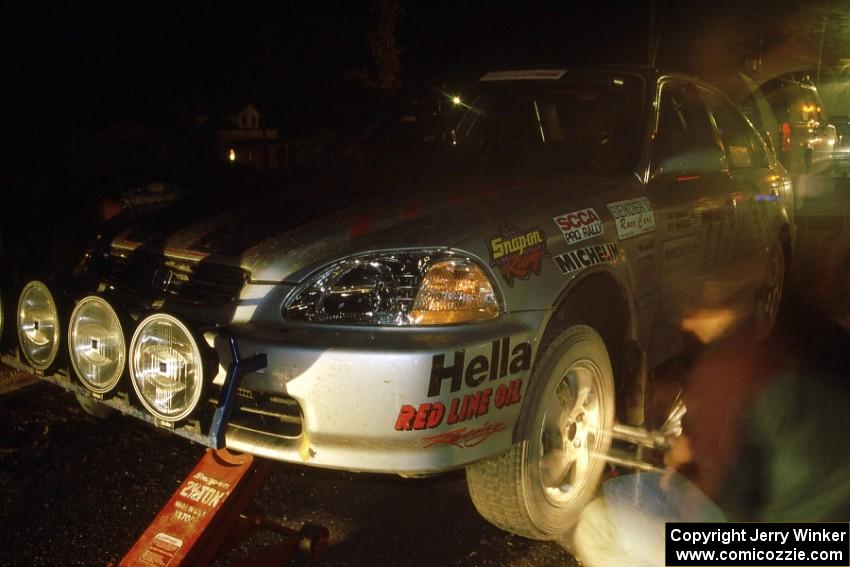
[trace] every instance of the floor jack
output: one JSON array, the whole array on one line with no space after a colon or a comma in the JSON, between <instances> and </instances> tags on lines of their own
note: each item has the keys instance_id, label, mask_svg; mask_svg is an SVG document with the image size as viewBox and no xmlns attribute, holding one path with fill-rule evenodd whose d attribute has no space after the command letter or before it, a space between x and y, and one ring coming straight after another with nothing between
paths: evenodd
<instances>
[{"instance_id":1,"label":"floor jack","mask_svg":"<svg viewBox=\"0 0 850 567\"><path fill-rule=\"evenodd\" d=\"M231 565L256 567L283 565L298 554L315 559L327 546L329 534L326 528L307 523L298 532L268 520L259 511L248 511L248 504L270 473L272 462L245 454L237 454L224 449L208 449L202 458L118 565L123 566L197 566L208 565L215 559L236 547L260 529L270 530L284 536L282 541Z\"/></svg>"},{"instance_id":2,"label":"floor jack","mask_svg":"<svg viewBox=\"0 0 850 567\"><path fill-rule=\"evenodd\" d=\"M232 406L236 390L244 374L266 366L265 354L242 359L235 341L230 339L231 363L209 433L207 451L153 521L120 562L119 566L141 566L171 567L204 566L238 546L260 529L269 530L283 536L283 540L231 565L250 567L280 566L298 556L315 558L323 552L329 542L329 533L326 528L308 523L296 531L266 519L262 513L248 508L251 499L262 486L271 471L272 461L224 449L224 431Z\"/></svg>"}]
</instances>

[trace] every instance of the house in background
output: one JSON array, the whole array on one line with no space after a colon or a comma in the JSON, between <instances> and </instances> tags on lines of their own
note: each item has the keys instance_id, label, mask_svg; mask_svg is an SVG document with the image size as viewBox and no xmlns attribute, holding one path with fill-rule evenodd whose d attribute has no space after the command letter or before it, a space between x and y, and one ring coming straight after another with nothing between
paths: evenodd
<instances>
[{"instance_id":1,"label":"house in background","mask_svg":"<svg viewBox=\"0 0 850 567\"><path fill-rule=\"evenodd\" d=\"M265 127L262 114L254 105L249 103L234 112L223 112L211 115L195 115L191 117L191 123L194 127L206 129L212 137L213 151L219 160L263 170L279 169L288 167L288 146L280 137L278 129Z\"/></svg>"}]
</instances>

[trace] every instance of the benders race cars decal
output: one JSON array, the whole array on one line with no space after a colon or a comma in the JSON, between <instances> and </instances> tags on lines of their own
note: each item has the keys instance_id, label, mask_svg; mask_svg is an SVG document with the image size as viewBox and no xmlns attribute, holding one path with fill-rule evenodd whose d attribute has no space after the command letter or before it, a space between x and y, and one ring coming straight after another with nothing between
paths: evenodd
<instances>
[{"instance_id":1,"label":"benders race cars decal","mask_svg":"<svg viewBox=\"0 0 850 567\"><path fill-rule=\"evenodd\" d=\"M597 213L593 208L588 208L581 210L572 212L558 216L553 219L562 232L567 244L571 245L604 234L604 225Z\"/></svg>"},{"instance_id":2,"label":"benders race cars decal","mask_svg":"<svg viewBox=\"0 0 850 567\"><path fill-rule=\"evenodd\" d=\"M555 262L562 274L568 274L580 271L588 267L604 263L610 263L620 258L620 254L618 246L614 243L607 242L598 245L594 245L571 251L565 253L554 257Z\"/></svg>"},{"instance_id":3,"label":"benders race cars decal","mask_svg":"<svg viewBox=\"0 0 850 567\"><path fill-rule=\"evenodd\" d=\"M615 220L615 225L620 239L622 240L634 237L645 233L654 231L656 227L654 212L651 204L646 197L640 197L638 198L606 204Z\"/></svg>"},{"instance_id":4,"label":"benders race cars decal","mask_svg":"<svg viewBox=\"0 0 850 567\"><path fill-rule=\"evenodd\" d=\"M550 255L546 246L546 236L544 231L538 228L534 228L521 231L510 225L504 225L498 235L494 236L488 240L488 246L490 253L490 265L498 267L507 284L512 287L516 278L527 280L532 272L539 276L542 265L542 260Z\"/></svg>"}]
</instances>

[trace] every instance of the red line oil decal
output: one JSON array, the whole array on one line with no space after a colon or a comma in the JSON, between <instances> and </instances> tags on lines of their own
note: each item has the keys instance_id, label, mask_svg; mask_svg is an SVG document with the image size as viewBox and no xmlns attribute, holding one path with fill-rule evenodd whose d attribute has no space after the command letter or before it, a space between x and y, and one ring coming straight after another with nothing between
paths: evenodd
<instances>
[{"instance_id":1,"label":"red line oil decal","mask_svg":"<svg viewBox=\"0 0 850 567\"><path fill-rule=\"evenodd\" d=\"M540 275L543 259L550 256L546 244L546 236L544 230L537 228L519 230L510 225L506 225L501 228L500 233L489 239L488 246L490 253L490 264L499 268L502 275L508 285L513 287L515 278L527 280L531 274Z\"/></svg>"},{"instance_id":2,"label":"red line oil decal","mask_svg":"<svg viewBox=\"0 0 850 567\"><path fill-rule=\"evenodd\" d=\"M572 245L587 239L593 238L604 234L604 225L597 213L592 207L558 216L553 219L556 224L560 229L567 243Z\"/></svg>"},{"instance_id":3,"label":"red line oil decal","mask_svg":"<svg viewBox=\"0 0 850 567\"><path fill-rule=\"evenodd\" d=\"M492 407L500 409L519 403L522 398L522 379L516 379L499 385L495 388L489 387L461 397L454 397L445 404L441 401L420 403L418 407L408 404L402 405L394 427L396 431L418 431L436 428L444 424L452 425L487 415Z\"/></svg>"},{"instance_id":4,"label":"red line oil decal","mask_svg":"<svg viewBox=\"0 0 850 567\"><path fill-rule=\"evenodd\" d=\"M590 246L576 250L571 251L554 257L555 262L562 274L570 274L598 264L614 262L620 257L619 249L615 243L606 242L598 245Z\"/></svg>"},{"instance_id":5,"label":"red line oil decal","mask_svg":"<svg viewBox=\"0 0 850 567\"><path fill-rule=\"evenodd\" d=\"M423 448L429 448L439 444L450 445L461 448L467 448L476 446L484 442L493 434L505 429L504 423L488 423L478 428L470 429L465 427L452 431L423 438Z\"/></svg>"}]
</instances>

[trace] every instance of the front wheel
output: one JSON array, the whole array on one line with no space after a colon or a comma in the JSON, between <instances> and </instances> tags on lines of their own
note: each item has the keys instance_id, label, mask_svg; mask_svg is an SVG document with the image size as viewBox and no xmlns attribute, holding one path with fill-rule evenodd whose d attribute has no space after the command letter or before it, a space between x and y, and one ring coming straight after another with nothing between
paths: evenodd
<instances>
[{"instance_id":1,"label":"front wheel","mask_svg":"<svg viewBox=\"0 0 850 567\"><path fill-rule=\"evenodd\" d=\"M532 404L525 413L527 438L513 446L505 453L469 466L466 470L469 493L478 512L491 523L500 528L533 539L554 539L563 534L575 521L596 490L605 465L604 456L610 448L615 405L613 371L605 343L596 331L584 325L575 325L566 329L547 347L534 371L527 400Z\"/></svg>"},{"instance_id":2,"label":"front wheel","mask_svg":"<svg viewBox=\"0 0 850 567\"><path fill-rule=\"evenodd\" d=\"M777 319L783 294L786 272L784 248L780 240L776 239L771 249L762 285L756 295L754 318L754 334L759 339L766 339L770 334Z\"/></svg>"}]
</instances>

